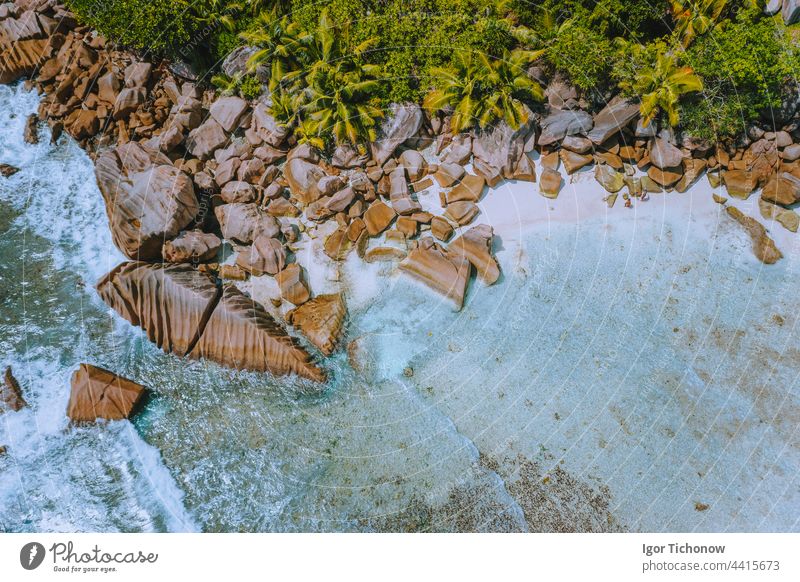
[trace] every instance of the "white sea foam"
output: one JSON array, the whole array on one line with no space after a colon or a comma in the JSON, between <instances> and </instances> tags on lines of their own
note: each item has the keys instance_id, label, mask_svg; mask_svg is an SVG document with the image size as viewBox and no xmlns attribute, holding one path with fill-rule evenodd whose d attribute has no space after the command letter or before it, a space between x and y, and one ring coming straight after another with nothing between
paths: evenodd
<instances>
[{"instance_id":1,"label":"white sea foam","mask_svg":"<svg viewBox=\"0 0 800 582\"><path fill-rule=\"evenodd\" d=\"M0 199L17 214L6 237L12 237L18 247L4 247L4 260L14 265L13 278L3 282L8 293L27 292L23 312L6 313L0 323L5 365L10 365L23 388L29 406L17 412L7 412L0 417L0 443L8 447L8 453L0 459L0 529L43 531L194 531L199 527L183 506L183 494L162 462L158 450L144 442L131 423L124 421L87 428L69 427L65 412L69 395L69 380L78 360L94 362L102 355L91 336L102 323L102 303L91 290L96 280L123 258L111 241L102 200L94 180L92 162L82 150L67 137L52 147L48 128L41 127L39 145L25 144L22 138L26 116L36 111L39 97L18 85L0 87L0 162L18 167L20 171L9 178L0 178ZM63 288L68 276L77 276L77 287Z\"/></svg>"}]
</instances>

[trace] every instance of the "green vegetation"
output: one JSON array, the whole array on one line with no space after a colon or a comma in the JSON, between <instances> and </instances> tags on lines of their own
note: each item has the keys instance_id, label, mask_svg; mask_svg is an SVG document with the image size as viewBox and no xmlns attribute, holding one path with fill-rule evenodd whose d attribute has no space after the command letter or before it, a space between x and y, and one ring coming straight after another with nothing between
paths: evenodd
<instances>
[{"instance_id":1,"label":"green vegetation","mask_svg":"<svg viewBox=\"0 0 800 582\"><path fill-rule=\"evenodd\" d=\"M223 91L253 98L263 89L254 74L256 66L273 94L273 112L280 122L292 127L300 140L322 145L345 141L356 144L372 138L388 102L423 102L431 111L453 108L453 130L485 127L502 119L513 125L521 123L542 97L542 89L533 79L559 75L573 84L589 104L599 107L617 91L641 101L644 120L678 125L696 137L734 138L758 117L771 118L787 91L797 90L798 50L781 18L764 16L762 0L426 0L106 0L66 0L73 11L112 40L128 46L186 60L214 74L224 58L241 44L258 47L245 70L231 78L216 74L213 81Z\"/></svg>"},{"instance_id":2,"label":"green vegetation","mask_svg":"<svg viewBox=\"0 0 800 582\"><path fill-rule=\"evenodd\" d=\"M469 129L477 123L481 128L486 127L498 119L504 119L514 130L529 119L529 110L524 103L543 100L542 88L526 74L527 67L537 59L544 51L527 51L517 50L510 53L505 52L500 59L492 60L484 53L458 52L452 66L445 68L436 68L432 72L436 88L427 95L424 101L424 106L434 113L448 106L453 108L451 120L451 130L456 133Z\"/></svg>"}]
</instances>

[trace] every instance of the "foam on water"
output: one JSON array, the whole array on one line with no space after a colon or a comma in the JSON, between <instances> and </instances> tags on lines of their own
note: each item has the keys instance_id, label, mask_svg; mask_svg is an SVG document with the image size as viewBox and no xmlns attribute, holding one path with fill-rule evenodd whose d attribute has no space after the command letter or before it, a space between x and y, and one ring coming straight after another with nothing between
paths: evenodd
<instances>
[{"instance_id":1,"label":"foam on water","mask_svg":"<svg viewBox=\"0 0 800 582\"><path fill-rule=\"evenodd\" d=\"M102 200L93 179L92 162L71 140L51 147L49 131L42 128L39 145L24 144L22 137L26 116L36 111L39 98L18 86L0 86L0 161L20 168L21 172L0 181L0 195L2 242L0 342L4 366L10 365L21 384L29 406L18 412L7 412L0 417L0 442L9 449L0 459L0 529L10 531L131 531L194 530L198 527L182 505L183 495L160 459L158 451L144 442L129 422L118 422L90 428L71 428L65 415L70 376L78 362L108 363L109 341L97 341L99 329L108 329L106 310L93 291L94 281L122 258L110 240Z\"/></svg>"},{"instance_id":2,"label":"foam on water","mask_svg":"<svg viewBox=\"0 0 800 582\"><path fill-rule=\"evenodd\" d=\"M749 240L710 200L710 191L654 196L646 206L609 211L597 186L586 172L570 177L558 201L542 200L533 184L504 183L481 200L481 217L497 228L496 250L504 275L492 288L472 280L464 310L455 314L449 302L381 263L365 264L353 255L337 270L321 254L322 230L300 253L314 292L347 288L349 321L343 348L324 362L331 379L323 389L298 379L240 372L164 354L102 304L92 289L95 280L122 258L112 244L90 160L73 144L28 146L20 142L25 114L36 110L36 95L0 86L0 159L23 170L0 184L0 292L0 348L17 373L31 407L0 417L0 442L10 449L0 460L0 528L16 531L202 529L208 531L498 530L798 530L800 422L798 319L794 300L800 252L797 238L772 230L787 258L768 268L752 259ZM154 396L136 420L77 429L68 427L64 414L70 373L79 360L103 365L150 387ZM275 282L262 277L245 287L267 305ZM422 203L434 211L438 198L433 190ZM752 216L754 203L736 203ZM695 502L711 505L707 511L695 511Z\"/></svg>"}]
</instances>

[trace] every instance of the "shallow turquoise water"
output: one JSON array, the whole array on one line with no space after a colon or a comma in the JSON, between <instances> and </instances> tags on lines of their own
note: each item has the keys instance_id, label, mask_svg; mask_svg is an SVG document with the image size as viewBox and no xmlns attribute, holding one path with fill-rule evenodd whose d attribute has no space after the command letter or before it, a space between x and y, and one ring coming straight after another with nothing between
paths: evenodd
<instances>
[{"instance_id":1,"label":"shallow turquoise water","mask_svg":"<svg viewBox=\"0 0 800 582\"><path fill-rule=\"evenodd\" d=\"M768 270L753 260L743 235L721 220L711 236L690 217L676 223L646 219L612 227L601 219L542 228L499 245L504 280L489 289L473 281L465 310L459 313L406 279L391 276L372 300L353 302L346 341L358 347L365 365L356 372L343 349L327 362L333 380L319 393L302 382L228 370L163 354L107 309L92 290L95 280L122 259L111 243L89 159L73 144L27 146L21 141L23 117L36 108L36 97L17 88L0 87L0 161L22 167L21 173L0 182L0 342L5 363L11 363L32 407L0 417L0 440L9 450L0 460L0 529L11 531L126 531L575 530L797 530L800 505L798 411L800 356L794 291L798 281L795 254ZM82 361L103 365L150 387L154 396L135 421L74 429L64 417L71 371ZM709 504L708 511L695 511L695 502Z\"/></svg>"}]
</instances>

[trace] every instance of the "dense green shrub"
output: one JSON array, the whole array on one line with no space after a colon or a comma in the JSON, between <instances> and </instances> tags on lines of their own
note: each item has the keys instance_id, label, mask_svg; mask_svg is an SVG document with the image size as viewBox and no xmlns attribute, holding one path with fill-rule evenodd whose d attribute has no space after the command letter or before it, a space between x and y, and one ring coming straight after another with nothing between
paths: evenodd
<instances>
[{"instance_id":1,"label":"dense green shrub","mask_svg":"<svg viewBox=\"0 0 800 582\"><path fill-rule=\"evenodd\" d=\"M107 37L127 46L139 49L147 49L156 53L168 53L177 47L188 43L197 29L196 22L187 8L190 0L105 0L101 2L94 0L66 0L67 6L84 22L95 28Z\"/></svg>"},{"instance_id":2,"label":"dense green shrub","mask_svg":"<svg viewBox=\"0 0 800 582\"><path fill-rule=\"evenodd\" d=\"M574 85L584 90L601 89L609 84L611 67L615 53L611 42L606 38L593 30L576 24L562 28L548 52L548 60L559 70L566 72Z\"/></svg>"},{"instance_id":3,"label":"dense green shrub","mask_svg":"<svg viewBox=\"0 0 800 582\"><path fill-rule=\"evenodd\" d=\"M793 80L799 71L796 50L788 37L787 31L780 21L762 17L754 10L741 10L736 20L723 22L711 32L695 40L687 53L687 60L705 82L704 102L693 106L687 120L688 128L693 132L707 134L714 132L722 136L732 136L743 131L744 121L751 121L781 105L781 96L784 86Z\"/></svg>"}]
</instances>

